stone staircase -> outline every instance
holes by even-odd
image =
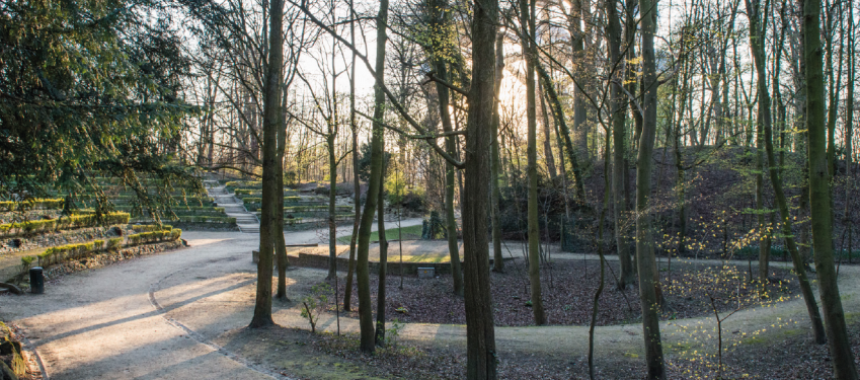
[[[244,208],[244,204],[230,193],[228,193],[223,185],[208,187],[207,190],[210,196],[214,198],[219,208],[223,207],[228,217],[236,218],[237,225],[240,231],[244,233],[259,233],[260,228],[260,224],[255,214],[249,212]]]

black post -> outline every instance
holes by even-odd
[[[44,294],[44,282],[43,271],[42,267],[34,267],[29,270],[30,282],[31,293],[36,294]]]

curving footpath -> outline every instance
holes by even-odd
[[[211,378],[250,379],[289,378],[289,374],[272,372],[265,364],[250,362],[230,351],[237,334],[251,318],[256,276],[249,252],[258,246],[258,236],[236,232],[187,232],[183,235],[192,247],[124,262],[93,271],[69,275],[48,284],[44,296],[0,297],[0,319],[13,322],[25,330],[31,346],[35,348],[49,379],[207,379]],[[546,327],[509,327],[496,329],[496,341],[503,359],[514,353],[561,353],[572,356],[584,356],[587,345],[587,327],[550,326]],[[788,329],[807,328],[802,300],[792,300],[771,308],[743,310],[724,322],[724,331],[735,333],[728,340],[756,334],[761,337],[781,333],[779,328],[770,328],[779,317]],[[621,325],[596,328],[596,355],[641,356],[641,325]],[[402,337],[422,346],[455,347],[465,345],[465,327],[456,325],[408,324],[400,333]],[[671,356],[672,347],[690,347],[694,329],[697,343],[709,344],[707,336],[714,324],[712,317],[665,322],[662,327],[664,343]],[[851,319],[860,308],[860,269],[843,265],[840,277],[844,306]],[[296,308],[275,303],[274,320],[281,326],[307,327]],[[324,278],[324,271],[309,269],[294,269],[287,273],[291,279],[289,293],[304,284]],[[288,233],[288,244],[315,242],[319,239],[314,231]],[[342,318],[341,331],[357,331],[357,321]],[[326,315],[321,320],[322,327],[332,331],[335,327],[334,317]],[[403,222],[404,226],[420,224],[418,219]]]

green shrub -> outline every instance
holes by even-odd
[[[262,189],[262,181],[230,181],[225,183],[225,188],[227,192],[231,192],[236,189],[243,188],[251,188]]]
[[[307,319],[311,327],[312,333],[315,333],[315,330],[319,316],[327,307],[329,298],[333,292],[331,287],[327,283],[323,283],[312,286],[311,292],[312,294],[305,296],[302,301],[301,317]]]
[[[4,212],[23,211],[41,209],[47,210],[56,209],[62,209],[64,204],[64,200],[59,198],[55,199],[47,199],[36,198],[21,202],[11,201],[0,201],[0,212]]]
[[[0,201],[0,212],[25,211],[37,209],[61,209],[64,203],[62,199],[30,199],[32,200],[18,202],[14,201]]]
[[[161,230],[155,231],[145,232],[129,235],[127,247],[137,246],[142,244],[166,241],[175,241],[181,237],[182,229],[173,229],[168,231]]]
[[[123,239],[122,237],[118,237],[116,238],[112,238],[108,240],[107,244],[106,249],[113,250],[121,248],[123,243]]]
[[[104,215],[101,222],[95,214],[74,215],[67,217],[61,217],[56,219],[40,220],[34,220],[15,223],[0,224],[0,236],[6,237],[10,237],[28,234],[71,229],[93,227],[101,225],[127,224],[130,218],[129,213],[117,212]]]
[[[234,192],[237,197],[241,197],[245,195],[249,195],[253,194],[258,195],[262,192],[261,191],[260,189],[238,188],[240,189],[235,189]]]
[[[243,203],[247,204],[252,203],[261,203],[262,200],[261,197],[247,197],[243,198]],[[285,203],[287,200],[285,196],[285,198]]]
[[[73,259],[85,254],[101,249],[104,243],[101,239],[96,241],[84,243],[72,244],[48,248],[46,251],[38,255],[40,265],[51,265],[59,263],[69,259]],[[102,244],[99,246],[95,245],[98,241]]]
[[[23,266],[28,267],[38,258],[35,256],[25,256],[21,258]]]
[[[170,231],[173,227],[170,225],[163,225],[159,226],[154,224],[152,225],[132,225],[132,230],[135,232],[139,232],[164,231]]]
[[[311,197],[287,196],[284,199],[284,205],[294,205],[302,207],[311,206],[325,206],[329,203],[326,197]],[[249,211],[256,211],[260,209],[262,200],[260,197],[244,197],[243,201],[245,208]]]

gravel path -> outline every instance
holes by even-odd
[[[0,318],[21,326],[36,349],[50,379],[256,379],[289,378],[286,374],[270,372],[271,364],[247,362],[231,348],[242,346],[242,329],[251,318],[256,274],[249,253],[258,246],[257,235],[235,232],[186,232],[183,236],[192,246],[174,252],[127,261],[94,271],[69,275],[46,285],[46,295],[0,297]],[[587,328],[563,326],[496,328],[496,340],[503,359],[515,353],[563,353],[573,356],[584,355],[587,342]],[[724,331],[731,336],[725,339],[740,339],[746,334],[780,334],[779,328],[770,328],[779,317],[787,329],[807,328],[802,300],[792,300],[774,308],[743,310],[723,323]],[[637,325],[602,326],[596,330],[596,355],[611,355],[615,357],[641,357],[641,326]],[[403,338],[426,347],[448,348],[465,346],[465,326],[455,325],[409,324],[400,333]],[[700,318],[663,323],[664,346],[670,356],[674,347],[690,347],[692,336],[701,336],[697,341],[707,344],[714,318]],[[860,267],[842,266],[840,284],[846,312],[853,313],[860,309]],[[288,294],[295,299],[326,275],[323,270],[296,268],[288,272]],[[295,304],[275,302],[274,317],[279,326],[307,328]],[[286,243],[294,244],[320,241],[314,231],[289,233]],[[332,315],[324,315],[320,322],[323,328],[334,330],[337,324]],[[357,331],[356,320],[341,319],[341,331]],[[421,224],[420,218],[403,222],[403,226]]]
[[[202,269],[210,273],[232,273],[238,270],[242,274],[252,276],[255,269],[250,260],[250,251],[258,247],[258,235],[235,232],[189,232],[182,234],[192,247],[167,253],[123,262],[97,270],[69,275],[47,284],[45,295],[0,296],[0,319],[14,323],[22,327],[38,354],[50,379],[271,379],[274,374],[236,358],[208,342],[204,335],[186,330],[181,323],[169,319],[172,312],[206,298],[207,294],[156,299],[153,292],[166,282],[184,282],[205,287],[210,297],[243,286],[254,288],[248,281],[226,285],[202,277],[199,273],[192,277],[184,276],[185,271]],[[319,241],[314,231],[289,233],[288,244],[306,243]],[[234,318],[246,324],[250,317],[239,311]],[[421,224],[420,219],[408,221],[413,224]],[[207,311],[198,317],[207,319]],[[209,318],[213,325],[221,324]]]

